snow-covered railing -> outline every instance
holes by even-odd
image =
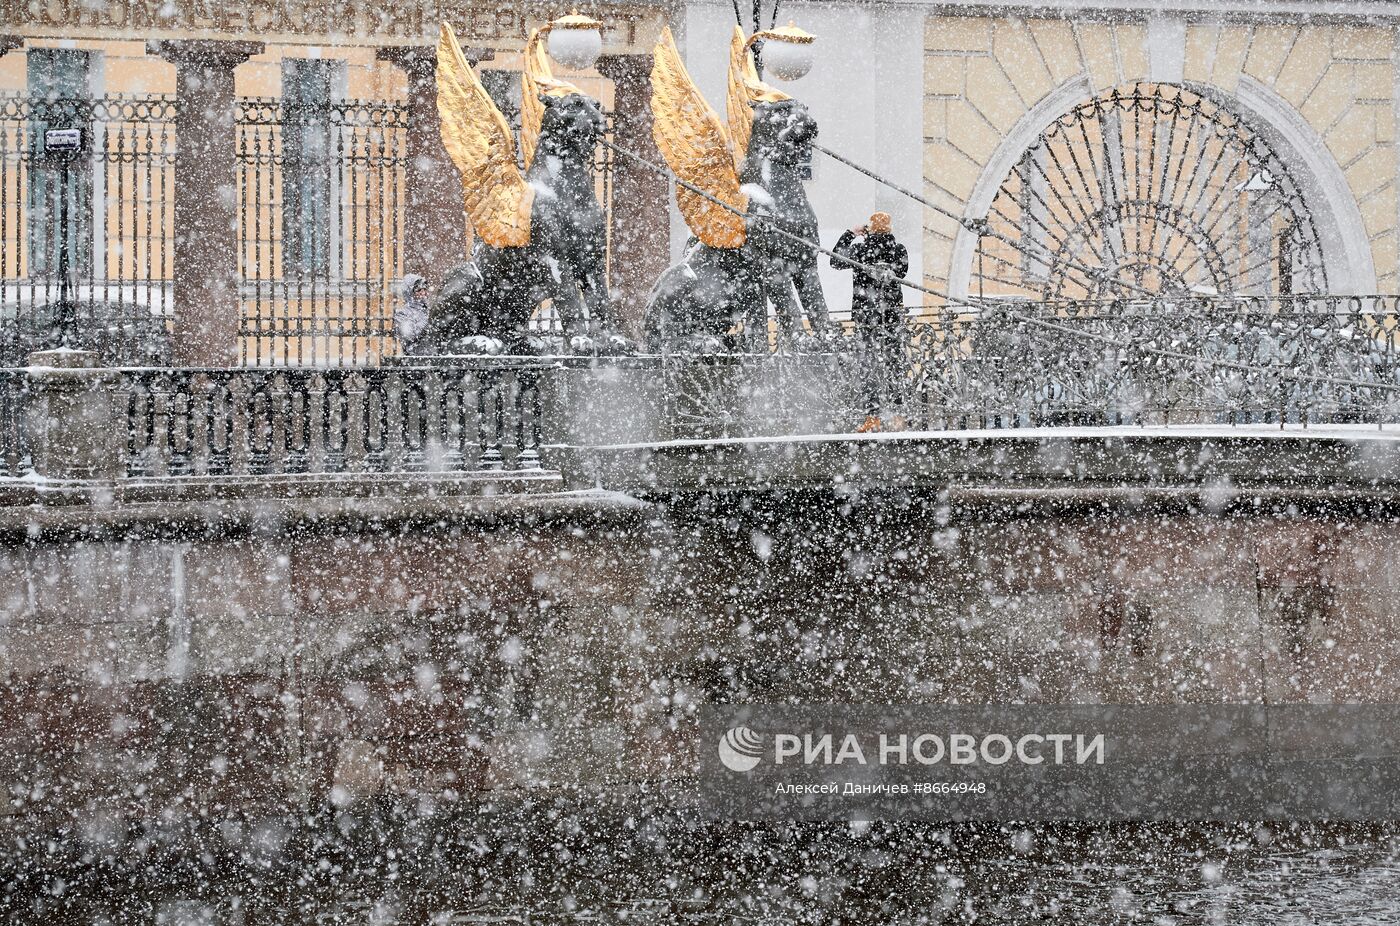
[[[980,310],[926,314],[894,333],[892,350],[847,332],[807,352],[771,354],[681,352],[623,357],[426,357],[376,368],[101,368],[96,353],[61,349],[33,355],[28,368],[0,370],[0,476],[63,479],[252,478],[324,474],[393,474],[539,470],[546,447],[560,472],[585,461],[590,447],[678,440],[851,433],[876,411],[885,429],[934,430],[1060,426],[1400,423],[1400,313],[1390,297],[1256,301],[1207,299],[1178,303],[1067,304],[985,303]]]
[[[1019,300],[985,300],[975,309],[929,311],[875,337],[849,328],[839,336],[806,343],[807,351],[763,355],[718,352],[723,340],[698,338],[661,361],[667,425],[672,437],[762,437],[849,432],[877,412],[885,429],[929,430],[1122,425],[1388,423],[1400,421],[1400,307],[1395,296],[1362,297],[1196,297],[1184,300],[1036,303]]]
[[[126,445],[120,454],[126,476],[254,476],[307,473],[396,473],[534,469],[539,467],[538,363],[493,361],[486,363],[459,362],[429,367],[390,367],[375,369],[163,370],[123,371],[118,389],[125,405]]]
[[[99,368],[85,352],[54,351],[35,355],[28,369],[0,371],[0,434],[6,475],[61,479],[250,478],[322,474],[440,473],[538,470],[541,426],[539,375],[549,365],[530,358],[455,359],[430,366],[393,366],[371,369],[207,369]]]
[[[1012,302],[991,305],[978,312],[944,313],[923,318],[909,327],[905,384],[913,416],[926,428],[999,426],[1294,422],[1386,422],[1400,419],[1400,318],[1394,297],[1291,297],[1270,299],[1220,298],[1147,302],[1036,304]]]

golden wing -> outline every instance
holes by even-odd
[[[653,137],[667,163],[678,177],[737,210],[737,214],[684,187],[677,186],[677,203],[689,228],[705,244],[719,248],[737,248],[745,242],[746,233],[742,214],[747,208],[747,199],[740,191],[733,153],[723,125],[714,109],[705,101],[684,66],[670,30],[666,27],[655,48],[652,75]]]
[[[532,164],[543,117],[544,105],[539,96],[566,96],[572,94],[582,94],[581,90],[571,83],[554,77],[544,42],[545,34],[538,29],[533,29],[526,45],[522,72],[521,117],[520,143],[527,169]]]
[[[514,145],[509,126],[465,58],[450,25],[443,23],[438,47],[437,96],[442,142],[461,174],[464,199],[473,230],[488,244],[497,247],[522,247],[530,242],[530,216],[535,191],[526,183],[516,163]]]
[[[736,162],[741,166],[747,150],[752,131],[753,107],[758,102],[775,102],[790,99],[789,95],[766,84],[759,77],[741,26],[736,25],[731,41],[727,110],[730,133],[734,143]]]

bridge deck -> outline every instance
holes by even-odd
[[[1131,427],[1057,427],[799,436],[624,444],[594,448],[590,455],[602,484],[615,489],[646,494],[692,491],[912,487],[978,495],[1055,491],[1083,496],[1158,493],[1194,495],[1223,503],[1242,495],[1387,496],[1400,487],[1400,428],[1379,429],[1374,425],[1285,426],[1264,424]]]

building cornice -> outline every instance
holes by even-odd
[[[1152,17],[1163,16],[1202,20],[1303,21],[1400,22],[1400,3],[1387,0],[998,0],[994,2],[951,2],[947,0],[910,0],[913,4],[933,8],[954,15],[995,15],[1003,17],[1009,14],[1051,18],[1110,16]]]
[[[937,15],[1039,18],[1141,20],[1161,16],[1203,21],[1288,22],[1337,22],[1400,25],[1400,3],[1389,0],[994,0],[874,0],[873,6],[920,8]],[[803,6],[833,6],[846,4],[850,0],[785,0],[784,8],[788,10]],[[715,5],[729,7],[723,0],[691,0],[691,5]]]

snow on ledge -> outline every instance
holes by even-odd
[[[869,433],[808,434],[731,438],[693,439],[601,445],[589,449],[598,451],[656,450],[670,448],[789,444],[871,443],[889,442],[924,443],[999,441],[1014,440],[1037,442],[1051,440],[1134,440],[1159,438],[1248,439],[1304,438],[1323,440],[1400,442],[1400,424],[1390,425],[1388,430],[1373,424],[1336,424],[1310,425],[1273,423],[1236,425],[1214,424],[1091,426],[1061,426],[912,431]]]

